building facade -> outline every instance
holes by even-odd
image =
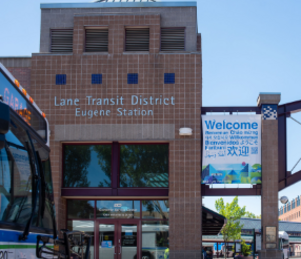
[[[197,8],[195,2],[128,2],[122,3],[104,2],[80,4],[41,4],[41,25],[40,52],[32,54],[31,58],[1,60],[22,84],[27,81],[29,93],[46,115],[50,125],[51,141],[51,159],[58,229],[64,228],[87,231],[94,237],[91,258],[146,258],[161,258],[170,251],[170,258],[201,258],[201,185],[200,116],[202,81],[202,63],[200,43],[200,36],[197,32]],[[179,135],[179,128],[190,128],[193,135]]]
[[[301,217],[300,213],[301,209],[300,204],[300,196],[297,197],[290,201],[286,204],[280,207],[279,212],[278,210],[279,219],[282,221],[286,221],[301,222]]]
[[[201,133],[202,67],[201,36],[198,32],[196,2],[114,1],[102,1],[97,3],[55,4],[41,4],[41,17],[40,53],[33,53],[31,57],[0,58],[0,62],[10,70],[46,115],[50,125],[51,162],[58,229],[83,230],[93,235],[91,258],[133,258],[142,259],[165,258],[201,258],[202,244],[202,230],[209,235],[214,227],[220,227],[208,213],[202,213],[201,170]],[[272,245],[265,231],[272,227],[278,233],[278,122],[277,115],[267,119],[262,115],[262,186],[254,186],[262,191],[262,219],[261,224],[263,231],[261,258],[282,258],[276,234]],[[262,93],[257,100],[258,110],[263,111],[273,105],[276,115],[281,94]],[[276,152],[266,152],[271,149]]]

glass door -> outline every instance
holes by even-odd
[[[98,221],[97,237],[97,246],[98,250],[96,254],[96,259],[140,259],[140,255],[138,254],[139,248],[139,230],[138,232],[139,225],[137,221],[127,220],[115,220],[109,221],[106,220],[102,221]]]
[[[117,226],[117,222],[111,221],[113,222],[107,221],[105,222],[99,222],[98,225],[98,246],[97,244],[98,250],[98,259],[118,259],[117,256],[117,251],[118,247],[117,242],[117,230],[118,230]]]

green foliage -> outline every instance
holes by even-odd
[[[241,253],[245,256],[250,256],[248,255],[252,254],[251,245],[247,245],[245,242],[245,240],[242,240],[241,243]]]
[[[241,216],[242,218],[245,214],[246,212],[245,205],[242,209],[238,204],[238,197],[235,197],[232,202],[225,205],[223,198],[221,198],[215,201],[215,207],[219,214],[223,215],[227,220],[226,224],[223,228],[221,232],[223,236],[224,241],[227,242],[231,240],[240,239],[241,235],[241,230],[243,226],[240,222]]]
[[[254,220],[257,216],[254,214],[250,212],[246,211],[244,217],[249,218],[254,218]]]

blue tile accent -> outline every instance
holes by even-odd
[[[175,73],[165,73],[164,76],[164,84],[175,84]]]
[[[263,104],[261,108],[262,120],[277,120],[278,114],[278,105],[274,104]]]
[[[127,77],[127,83],[130,84],[138,84],[138,74],[136,73],[131,73],[133,74],[128,74]]]
[[[57,74],[56,77],[56,85],[66,85],[66,74]]]
[[[91,77],[91,83],[94,84],[102,84],[102,74],[92,74]]]

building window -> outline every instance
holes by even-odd
[[[94,209],[95,205],[94,200],[68,200],[67,203],[67,210],[68,214],[67,217],[71,219],[93,219],[94,217]]]
[[[90,187],[99,188],[105,187],[116,188],[138,187],[155,188],[168,188],[169,184],[168,164],[169,148],[169,144],[122,144],[114,143],[112,144],[65,144],[63,147],[63,156],[64,160],[63,167],[63,187],[68,188],[86,188]],[[112,161],[119,166],[112,166]]]
[[[296,208],[295,207],[295,200],[293,200],[292,203],[292,209]]]
[[[300,197],[298,195],[297,200],[297,206],[300,206]]]
[[[154,252],[152,251],[158,251],[157,253],[159,253],[163,255],[160,257],[155,257],[158,258],[164,258],[164,254],[163,252],[160,253],[159,251],[164,251],[169,248],[169,222],[167,221],[142,221],[141,227],[142,231],[142,245],[143,245],[142,258],[156,258],[154,257],[148,257],[148,255],[152,255]],[[150,232],[150,230],[151,229],[154,231]]]
[[[138,84],[138,74],[136,73],[131,73],[127,75],[127,83],[130,84]]]
[[[175,84],[175,73],[165,73],[164,76],[164,84]]]
[[[64,146],[64,176],[63,187],[111,187],[111,157],[112,149],[111,145],[87,145],[69,144]]]
[[[52,29],[51,32],[51,46],[50,51],[53,53],[62,53],[73,52],[73,29]]]
[[[57,74],[56,77],[56,85],[66,85],[66,74]]]
[[[91,77],[91,84],[102,84],[102,74],[92,74]]]
[[[291,209],[291,203],[289,201],[287,210],[290,211]]]
[[[286,206],[284,206],[284,213],[288,212],[287,211]]]
[[[149,28],[126,28],[125,31],[125,51],[149,51]]]
[[[161,28],[161,51],[185,51],[185,28]]]
[[[169,217],[169,204],[168,200],[144,200],[146,201],[142,201],[142,218],[149,219],[168,219]]]
[[[154,187],[158,188],[163,187],[168,187],[168,144],[127,144],[125,145],[120,145],[120,187]]]
[[[108,52],[108,29],[106,28],[86,28],[85,31],[85,52]]]
[[[96,201],[96,218],[101,219],[120,219],[124,218],[125,219],[129,219],[140,218],[140,201],[138,200],[117,200],[119,201],[113,200],[100,200]],[[118,207],[115,206],[118,205]]]

